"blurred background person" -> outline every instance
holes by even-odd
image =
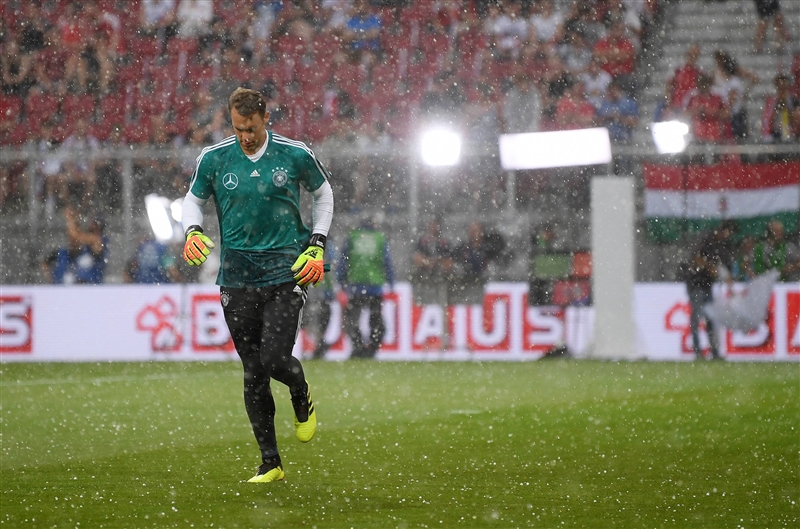
[[[48,282],[55,284],[103,284],[106,267],[108,252],[108,239],[105,233],[105,222],[99,218],[93,218],[88,224],[88,228],[83,228],[73,207],[67,206],[64,210],[66,225],[66,245],[55,250],[47,255],[42,264]]]
[[[761,53],[763,50],[763,45],[770,22],[774,28],[776,42],[779,50],[782,50],[784,46],[792,40],[784,21],[783,13],[781,13],[779,0],[754,0],[758,16],[758,21],[754,39],[754,45],[756,53]]]
[[[351,358],[373,358],[380,347],[386,328],[382,313],[383,292],[386,285],[392,290],[394,283],[394,272],[387,234],[379,229],[380,215],[364,218],[359,227],[350,232],[341,249],[337,269],[337,278],[347,299],[343,320],[344,328],[352,343]],[[359,321],[364,308],[369,309],[368,338],[366,342],[362,336]]]
[[[766,97],[761,123],[762,135],[765,141],[780,143],[786,142],[791,143],[796,142],[800,135],[800,98],[791,93],[791,78],[785,74],[778,74],[774,79],[775,93]]]
[[[178,283],[183,282],[183,278],[178,267],[178,260],[176,256],[175,249],[150,237],[142,237],[134,255],[127,261],[124,273],[124,279],[125,283],[155,284]]]
[[[690,329],[695,358],[702,361],[705,357],[700,344],[700,323],[705,320],[705,329],[709,339],[711,359],[721,359],[717,331],[711,319],[707,317],[704,309],[705,305],[713,301],[712,289],[715,282],[722,280],[732,281],[730,271],[735,260],[735,252],[732,238],[738,229],[734,221],[724,221],[717,227],[701,235],[691,250],[688,265],[684,273],[690,308]]]

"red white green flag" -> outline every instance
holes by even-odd
[[[781,220],[789,232],[798,228],[798,213],[800,209],[800,162],[761,164],[728,164],[680,166],[649,164],[643,164],[645,187],[645,211],[648,233],[651,239],[658,242],[673,242],[679,239],[684,232],[697,232],[711,228],[724,219],[738,220],[741,235],[761,235],[768,221],[775,219]]]

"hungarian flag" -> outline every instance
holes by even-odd
[[[783,163],[695,165],[681,166],[650,164],[643,164],[645,187],[645,210],[648,234],[655,242],[673,242],[678,240],[684,232],[692,233],[712,228],[721,221],[729,219],[738,221],[740,235],[762,236],[767,223],[773,219],[781,220],[788,233],[798,228],[798,212],[800,208],[800,161]]]

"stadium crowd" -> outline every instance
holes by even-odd
[[[450,0],[86,0],[10,0],[0,3],[1,86],[0,95],[0,146],[33,148],[42,154],[36,188],[49,226],[55,211],[72,206],[90,211],[97,196],[113,208],[120,187],[121,172],[111,161],[49,157],[61,150],[94,150],[102,148],[204,146],[230,135],[226,104],[228,95],[239,85],[253,87],[269,97],[271,129],[314,145],[390,147],[408,140],[421,119],[446,119],[464,127],[468,149],[475,150],[499,133],[606,126],[614,143],[632,143],[637,126],[651,116],[640,115],[642,72],[638,62],[660,17],[663,0]],[[774,79],[759,79],[723,50],[716,50],[713,71],[703,72],[696,62],[703,50],[693,47],[666,87],[664,101],[656,108],[655,120],[679,118],[693,120],[696,142],[761,141],[796,142],[800,134],[800,54],[795,54],[791,68]],[[399,193],[384,166],[380,171],[366,158],[359,158],[354,168],[337,171],[342,208],[354,212],[376,188],[389,197]],[[134,167],[134,203],[151,192],[177,197],[193,160],[156,157]],[[774,83],[775,92],[766,99],[760,128],[743,123],[742,103],[753,83]],[[24,164],[0,165],[0,206],[12,192],[22,197],[30,186],[23,181]],[[498,205],[484,179],[464,179],[462,192],[472,198],[479,191],[485,205]],[[534,174],[529,185],[518,180],[520,200],[543,184]],[[482,167],[490,156],[469,169],[476,174],[502,173],[493,166]],[[568,192],[583,205],[587,194]],[[397,201],[386,199],[389,214]],[[587,190],[583,176],[575,182]]]
[[[270,95],[275,129],[314,142],[332,137],[372,133],[400,140],[408,135],[410,122],[441,83],[447,87],[437,104],[449,106],[455,116],[465,109],[466,120],[479,121],[484,110],[471,104],[486,98],[501,109],[508,93],[525,77],[534,80],[540,113],[539,127],[548,130],[576,127],[604,118],[598,113],[612,80],[629,92],[636,90],[636,61],[644,35],[658,12],[659,0],[602,0],[562,2],[542,0],[497,3],[483,0],[382,2],[363,0],[288,1],[248,0],[91,0],[81,3],[59,0],[2,2],[2,86],[0,144],[17,145],[40,138],[43,126],[50,126],[51,141],[62,142],[72,134],[82,119],[99,142],[121,141],[127,144],[203,143],[228,133],[220,107],[236,85],[249,85]]]

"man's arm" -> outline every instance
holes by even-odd
[[[196,226],[202,227],[204,217],[202,209],[205,205],[208,199],[202,199],[196,196],[190,191],[189,191],[183,201],[182,205],[181,224],[185,233],[189,227]]]
[[[327,179],[321,186],[311,193],[313,198],[312,217],[313,224],[312,233],[327,236],[331,225],[334,207],[334,199],[332,189]]]

